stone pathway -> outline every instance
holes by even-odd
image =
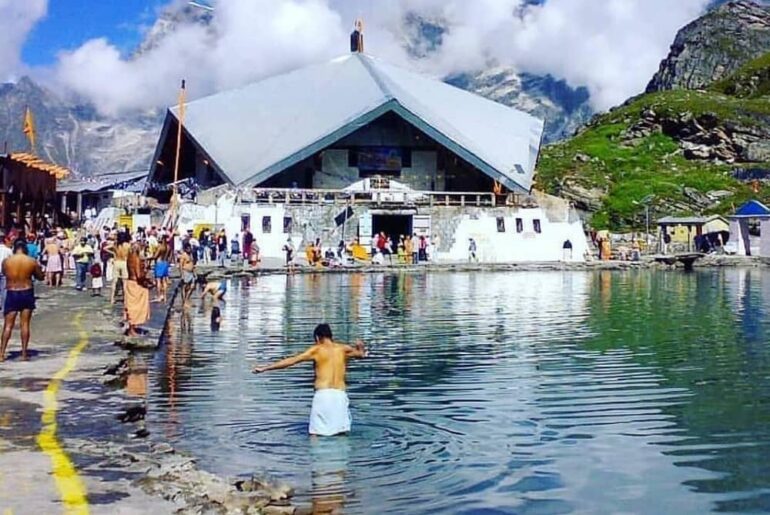
[[[0,365],[0,511],[3,515],[16,514],[90,513],[119,514],[172,513],[178,506],[145,493],[127,479],[89,469],[88,457],[72,448],[76,439],[97,436],[130,443],[134,428],[120,425],[114,417],[127,406],[141,401],[121,391],[111,391],[99,382],[105,368],[121,359],[125,353],[113,344],[118,334],[116,311],[103,299],[66,287],[54,290],[38,286],[38,309],[32,321],[32,361],[22,362],[19,358],[18,329],[9,344],[9,359]],[[59,376],[58,391],[50,380]],[[154,310],[164,310],[162,306],[152,305]],[[41,449],[40,442],[46,447],[48,455]]]

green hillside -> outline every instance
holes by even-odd
[[[594,119],[585,129],[572,139],[544,147],[538,165],[537,188],[567,197],[594,212],[592,222],[593,227],[623,230],[643,227],[645,208],[640,201],[654,194],[651,206],[654,217],[677,214],[725,213],[754,195],[749,184],[733,179],[735,169],[770,169],[770,148],[765,147],[770,141],[770,53],[743,67],[731,77],[712,86],[709,91],[672,90],[646,94],[631,100],[624,105]],[[770,188],[763,187],[758,197],[770,200]]]

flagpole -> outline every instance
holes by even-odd
[[[182,130],[184,122],[185,110],[186,81],[182,79],[179,97],[178,130],[174,171],[174,178],[172,196],[172,203],[176,201],[180,159],[181,148]]]

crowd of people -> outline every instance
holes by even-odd
[[[440,241],[438,234],[433,239],[423,235],[400,235],[397,241],[383,231],[373,235],[369,249],[361,244],[360,239],[356,238],[349,243],[341,240],[336,248],[328,247],[324,250],[321,238],[308,242],[305,248],[305,256],[307,263],[311,266],[340,266],[355,263],[369,263],[377,265],[390,264],[416,264],[434,261]],[[283,248],[286,255],[286,265],[292,268],[294,264],[294,248],[290,239]],[[475,242],[471,241],[471,248],[469,248],[469,259],[475,259]]]
[[[197,236],[191,230],[183,234],[157,227],[140,227],[132,232],[129,227],[105,226],[98,228],[88,223],[79,228],[53,227],[37,232],[22,228],[0,233],[0,291],[5,320],[0,360],[4,359],[7,345],[15,324],[17,315],[21,315],[22,359],[27,359],[31,316],[35,306],[33,278],[43,281],[51,288],[63,287],[65,277],[71,278],[77,291],[100,297],[106,286],[110,304],[115,304],[122,300],[125,334],[133,337],[141,333],[140,326],[150,319],[152,302],[164,303],[168,300],[170,267],[175,264],[179,267],[184,285],[182,299],[189,300],[191,290],[186,286],[195,283],[194,269],[197,263],[225,265],[241,259],[246,266],[259,266],[259,246],[248,229],[229,242],[225,231],[201,230]],[[220,300],[225,291],[212,291],[214,297]],[[152,289],[156,295],[151,299]]]

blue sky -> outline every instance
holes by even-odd
[[[157,7],[167,4],[168,0],[49,0],[47,16],[32,30],[23,48],[22,59],[28,65],[36,66],[52,64],[59,51],[76,48],[89,39],[100,37],[106,37],[124,52],[130,52],[141,39],[141,26],[150,25],[155,18]]]

